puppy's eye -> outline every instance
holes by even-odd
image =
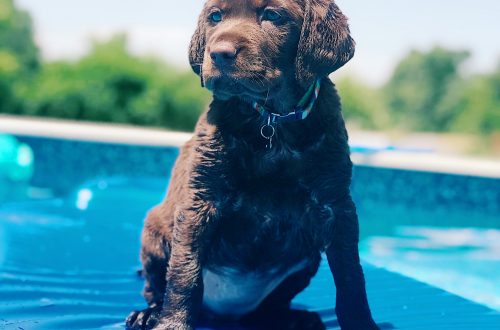
[[[223,18],[222,13],[220,10],[216,10],[209,14],[208,19],[213,22],[216,23],[217,23],[221,22]]]
[[[279,21],[282,17],[282,16],[278,11],[271,9],[265,9],[263,13],[262,19],[265,20],[267,20],[273,22]]]

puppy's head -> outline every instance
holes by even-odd
[[[354,42],[350,36],[347,20],[336,5],[333,0],[207,0],[200,16],[197,29],[191,41],[189,56],[192,69],[200,75],[207,88],[220,98],[229,98],[236,95],[255,100],[271,98],[272,91],[288,86],[295,85],[306,88],[317,78],[326,76],[340,67],[350,60],[354,53]]]

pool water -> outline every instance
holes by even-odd
[[[128,145],[23,136],[17,136],[18,140],[30,146],[34,154],[34,175],[29,184],[15,185],[0,182],[0,329],[124,329],[123,321],[131,310],[145,308],[141,292],[143,283],[136,273],[140,266],[138,257],[143,219],[148,209],[162,200],[168,183],[168,174],[178,154],[178,148]],[[361,235],[360,250],[367,280],[367,290],[374,316],[383,329],[500,329],[500,296],[500,179],[459,176],[356,166],[352,189],[360,217]],[[318,312],[329,329],[339,329],[334,313],[335,289],[328,265],[324,261],[310,286],[294,300],[294,307]],[[416,279],[466,298],[460,298],[411,279]],[[22,199],[27,190],[30,198]]]
[[[142,282],[135,273],[140,266],[138,259],[139,237],[145,212],[163,198],[167,181],[163,178],[141,178],[116,177],[91,181],[75,189],[65,198],[6,203],[0,204],[0,328],[13,329],[104,329],[123,328],[124,317],[133,309],[143,308],[144,304],[141,296]],[[398,225],[376,228],[377,219],[368,211],[360,210],[361,218],[372,216],[371,221],[363,221],[362,257],[372,263],[448,289],[447,284],[460,283],[457,293],[498,309],[498,278],[491,275],[499,272],[498,255],[499,229],[441,229],[429,226],[411,226],[412,217],[425,216],[414,213],[403,222],[398,210],[394,208],[383,217],[386,224],[392,221]],[[324,263],[310,288],[296,299],[295,305],[321,312],[324,321],[332,329],[337,326],[333,312],[334,292],[328,266]],[[389,323],[382,323],[386,330],[394,327]],[[325,287],[333,288],[325,294]]]
[[[409,209],[394,205],[379,205],[374,209],[360,209],[360,217],[365,220],[362,224],[364,236],[360,244],[360,253],[362,258],[369,263],[432,285],[500,311],[500,218],[473,210],[461,210]]]
[[[110,327],[121,327],[125,316],[132,310],[144,306],[140,294],[142,282],[135,273],[138,268],[139,237],[145,212],[163,197],[166,181],[154,179],[131,180],[126,178],[111,179],[94,181],[79,187],[67,198],[42,201],[30,201],[0,205],[0,318],[15,320],[14,324],[6,324],[14,329],[80,329]]]

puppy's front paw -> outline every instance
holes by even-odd
[[[157,323],[158,317],[161,312],[161,305],[159,306],[152,306],[148,308],[141,311],[134,311],[127,317],[126,321],[126,325],[127,329],[134,330],[139,330],[152,329]]]
[[[163,315],[161,305],[157,306],[155,305],[141,311],[135,311],[130,314],[126,320],[126,325],[127,329],[132,330],[192,330],[193,328],[184,323],[170,318]]]

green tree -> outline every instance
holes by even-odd
[[[455,116],[454,108],[446,108],[449,112],[436,110],[443,99],[460,75],[460,64],[469,57],[469,53],[465,51],[452,51],[437,47],[426,53],[413,51],[398,64],[393,75],[384,90],[391,116],[398,124],[410,129],[433,131],[441,131],[450,125],[450,120]]]
[[[482,135],[500,132],[500,63],[494,73],[486,75],[477,75],[458,81],[449,92],[438,107],[436,112],[449,114],[453,113],[453,117],[448,122],[447,130],[451,131],[481,134]]]
[[[33,37],[33,29],[31,16],[27,12],[23,11],[16,7],[13,0],[0,0],[0,51],[4,54],[8,53],[16,59],[19,69],[31,71],[35,70],[40,66],[39,52]]]
[[[110,40],[103,42],[94,42],[91,52],[76,62],[61,61],[45,64],[38,76],[26,83],[20,93],[25,101],[24,113],[31,115],[107,122],[128,123],[141,125],[158,126],[181,130],[191,130],[208,100],[207,95],[199,86],[199,82],[194,74],[176,70],[153,58],[143,58],[131,55],[127,50],[126,35],[117,35]]]
[[[34,43],[32,23],[31,18],[29,14],[17,8],[12,0],[0,0],[0,112],[18,112],[21,105],[15,94],[16,85],[28,76],[35,73],[38,70],[40,62],[38,49]]]
[[[336,82],[342,100],[343,114],[347,121],[356,125],[364,129],[380,129],[388,127],[390,122],[387,108],[379,91],[364,84],[350,77],[345,77]]]

